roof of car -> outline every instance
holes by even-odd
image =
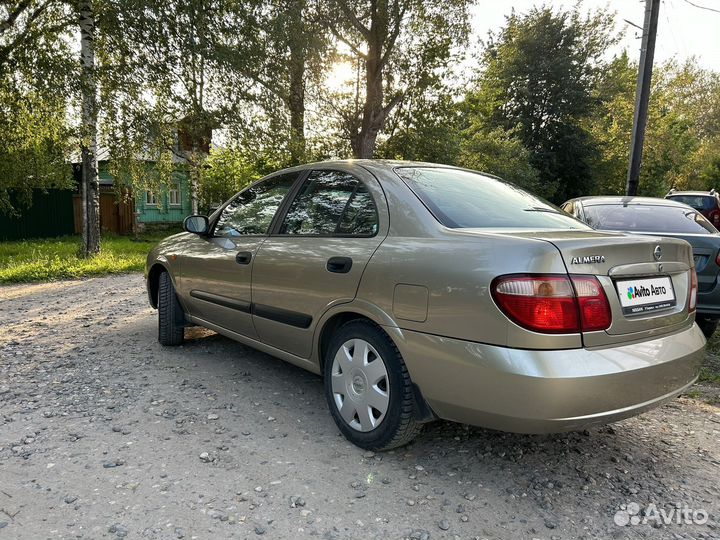
[[[702,196],[715,196],[715,193],[711,193],[707,191],[672,191],[674,192],[668,193],[667,197],[670,197],[679,195]]]
[[[298,166],[301,167],[309,167],[321,165],[348,164],[368,165],[373,166],[400,167],[416,167],[420,166],[446,168],[459,168],[451,165],[427,162],[407,160],[375,159],[338,159],[336,160],[330,160],[307,163]]]
[[[377,171],[390,170],[401,167],[418,167],[444,169],[450,169],[462,171],[469,171],[502,181],[502,178],[486,172],[473,170],[445,164],[419,161],[403,160],[377,159],[344,159],[342,160],[329,160],[309,163],[305,163],[289,168],[274,172],[273,175],[292,171],[305,170],[317,167],[331,167],[339,165],[348,166],[360,166],[370,171]]]
[[[667,199],[660,198],[646,197],[616,196],[589,196],[573,199],[567,202],[581,202],[584,206],[603,205],[603,204],[610,205],[614,204],[619,205],[646,205],[687,207],[686,204]]]

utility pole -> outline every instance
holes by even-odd
[[[626,189],[626,194],[631,197],[637,194],[642,157],[644,139],[647,120],[650,89],[658,21],[660,4],[660,0],[646,0],[646,6],[639,67],[630,157]]]

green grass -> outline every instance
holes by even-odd
[[[37,239],[15,242],[0,242],[0,283],[22,283],[86,277],[90,276],[139,271],[143,269],[147,253],[159,240],[175,231],[166,231],[141,236],[137,238],[109,235],[103,235],[101,242],[102,249],[100,255],[89,259],[84,259],[79,255],[81,242],[79,236],[70,236],[48,239]]]

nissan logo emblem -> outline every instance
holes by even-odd
[[[660,245],[657,245],[655,248],[653,253],[655,260],[659,261],[662,257],[662,249]]]

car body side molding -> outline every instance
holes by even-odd
[[[195,298],[201,300],[246,313],[251,313],[252,308],[251,303],[240,300],[199,290],[191,290],[189,295]]]
[[[266,305],[253,303],[252,308],[253,315],[291,326],[305,329],[309,328],[312,322],[312,316],[302,313]]]
[[[251,313],[256,316],[291,326],[306,329],[312,324],[312,316],[303,313],[292,311],[261,304],[256,304],[220,295],[199,290],[191,290],[189,295],[195,298],[201,300],[246,313]]]

